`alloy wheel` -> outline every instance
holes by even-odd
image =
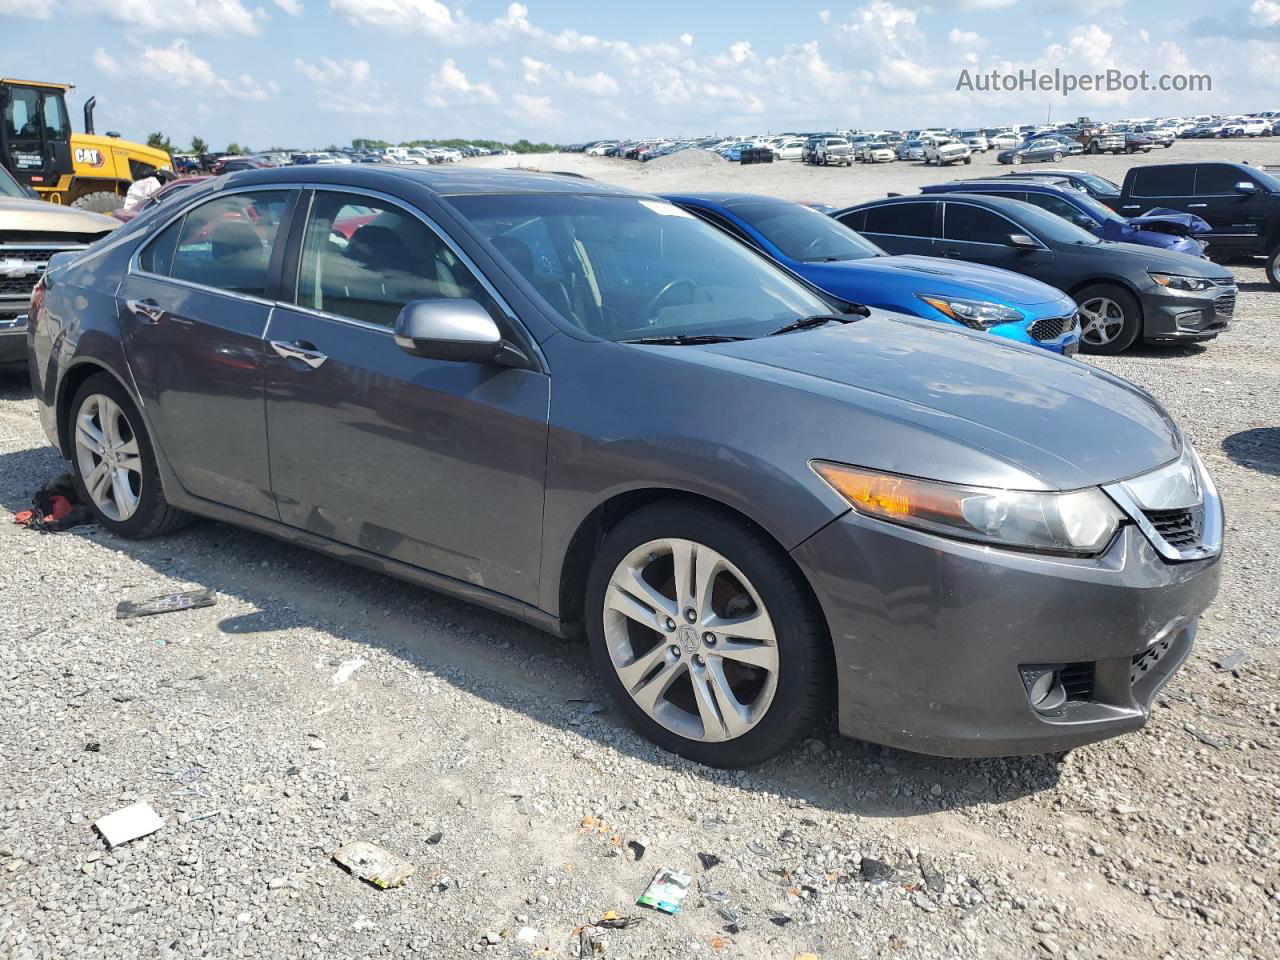
[[[774,625],[758,591],[737,567],[717,551],[688,539],[664,539],[645,542],[622,559],[611,576],[604,602],[604,635],[610,661],[621,683],[638,706],[659,725],[684,738],[704,742],[719,742],[743,736],[765,717],[778,686],[779,654]]]
[[[1095,346],[1103,346],[1115,340],[1123,328],[1125,319],[1123,309],[1113,300],[1103,297],[1095,297],[1080,305],[1079,311],[1082,319],[1081,336],[1084,341]]]
[[[90,394],[82,403],[75,419],[75,451],[79,470],[86,490],[96,506],[109,519],[119,522],[127,521],[138,509],[142,491],[142,462],[136,435],[123,410],[114,400],[102,394]]]

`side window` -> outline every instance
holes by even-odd
[[[40,134],[37,118],[38,94],[34,89],[12,88],[8,102],[4,105],[4,114],[9,137],[15,139],[27,139],[38,138]]]
[[[926,238],[935,237],[934,218],[937,203],[929,202],[909,202],[888,204],[866,210],[865,233],[882,234]]]
[[[1060,197],[1047,194],[1030,193],[1024,198],[1029,202],[1058,216],[1073,222],[1078,217],[1082,215],[1081,211],[1067,201]]]
[[[288,190],[233,194],[206,201],[186,214],[170,274],[173,278],[244,295],[266,297],[268,270],[272,251],[289,196]]]
[[[1131,195],[1141,197],[1181,197],[1194,195],[1194,168],[1186,165],[1142,167],[1135,171]]]
[[[1236,183],[1252,179],[1235,167],[1224,164],[1203,164],[1196,169],[1195,194],[1200,196],[1234,194]]]
[[[460,298],[477,300],[499,318],[499,309],[470,270],[431,228],[414,216],[383,201],[341,193],[317,192],[305,230],[296,299],[300,306],[391,328],[404,305],[414,300]]]
[[[180,217],[163,230],[146,245],[139,256],[139,267],[145,272],[168,277],[171,272],[178,241],[185,219]]]
[[[43,98],[43,116],[46,129],[50,138],[55,139],[64,139],[70,135],[62,99],[59,97],[50,95]]]
[[[1007,245],[1009,234],[1022,231],[1005,218],[989,210],[969,204],[949,202],[945,204],[944,227],[945,239],[968,242]]]
[[[867,214],[866,210],[861,210],[850,213],[838,218],[838,221],[856,232],[864,232],[866,228]]]

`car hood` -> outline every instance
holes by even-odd
[[[1154,208],[1143,215],[1127,219],[1129,224],[1141,228],[1151,225],[1157,225],[1167,228],[1161,231],[1179,236],[1207,233],[1212,229],[1210,224],[1202,218],[1196,215],[1163,208]]]
[[[924,256],[902,255],[848,261],[802,264],[800,270],[811,281],[839,296],[843,295],[835,286],[845,283],[883,278],[886,282],[899,285],[915,281],[918,293],[970,297],[994,296],[1004,302],[1017,306],[1032,306],[1055,302],[1064,298],[1063,292],[1040,281],[995,267]]]
[[[120,226],[119,220],[89,211],[33,199],[0,197],[0,231],[27,231],[78,234],[94,234],[107,232]]]
[[[1131,264],[1140,264],[1145,270],[1207,278],[1220,281],[1234,281],[1234,275],[1226,268],[1203,258],[1158,247],[1124,242],[1113,242],[1102,240],[1112,255],[1128,255]]]
[[[1178,457],[1181,451],[1180,432],[1155,400],[1135,386],[1081,362],[954,328],[877,311],[871,316],[846,325],[832,324],[796,333],[700,347],[645,347],[652,350],[678,350],[678,358],[814,394],[816,419],[795,428],[807,434],[814,456],[846,460],[861,466],[958,483],[991,483],[994,476],[1011,489],[1072,489],[1101,484],[1143,473]],[[867,443],[874,423],[898,422],[903,442]],[[847,421],[822,406],[832,400],[851,415]],[[934,442],[910,443],[910,430],[933,435]]]

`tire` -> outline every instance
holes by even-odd
[[[1269,253],[1266,263],[1265,270],[1268,281],[1275,289],[1280,289],[1280,246],[1278,246]]]
[[[1124,288],[1113,284],[1102,283],[1090,285],[1078,291],[1074,296],[1080,310],[1081,320],[1081,334],[1080,347],[1083,352],[1101,355],[1117,355],[1128,349],[1139,337],[1142,327],[1141,308],[1136,298]]]
[[[1060,162],[1063,156],[1061,152],[1055,152],[1052,156],[1053,162]]]
[[[123,198],[112,192],[106,191],[101,191],[83,195],[71,203],[71,207],[101,213],[109,213],[121,208],[124,202]]]
[[[676,502],[659,502],[623,519],[606,537],[591,565],[586,596],[587,635],[594,662],[605,686],[634,726],[658,746],[709,766],[734,768],[758,764],[799,741],[830,709],[831,646],[824,620],[801,574],[772,540],[744,521],[712,509]],[[678,550],[683,557],[711,556],[719,570],[712,578],[712,617],[757,625],[762,641],[734,640],[728,630],[707,633],[701,617],[682,616],[674,597],[674,559]],[[709,693],[700,712],[694,691],[698,676],[721,695]],[[747,651],[764,666],[749,666],[722,651]],[[633,692],[653,700],[643,707]],[[616,583],[629,584],[629,593],[620,593]],[[696,560],[688,560],[691,569],[696,582]],[[733,699],[730,705],[723,697],[726,689]]]
[[[965,157],[963,161],[965,165],[970,165],[972,161],[972,157]]]
[[[1019,165],[1023,164],[1024,160],[1022,156],[1016,154],[1010,158],[1010,163],[1014,165]]]
[[[82,502],[88,504],[97,522],[112,532],[130,539],[142,539],[173,531],[188,523],[191,515],[168,505],[160,482],[154,449],[137,408],[126,390],[108,374],[96,374],[85,381],[77,391],[70,406],[66,428],[72,452],[72,465],[76,488]],[[77,426],[83,417],[89,417],[89,426],[95,425],[105,440],[115,435],[121,442],[113,447],[118,468],[110,484],[111,494],[94,479],[93,463],[103,463],[104,458],[86,447],[87,436]],[[113,407],[120,417],[111,428],[104,428],[104,421]],[[130,477],[119,489],[116,485],[122,471]],[[89,490],[91,481],[98,487],[97,495]],[[115,494],[127,487],[128,493]],[[129,510],[131,498],[136,501]],[[128,465],[136,463],[136,471]]]

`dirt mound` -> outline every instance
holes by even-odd
[[[718,155],[707,150],[699,148],[687,148],[674,153],[659,157],[645,163],[645,167],[654,170],[691,170],[711,168],[722,168],[727,165],[727,161]]]

